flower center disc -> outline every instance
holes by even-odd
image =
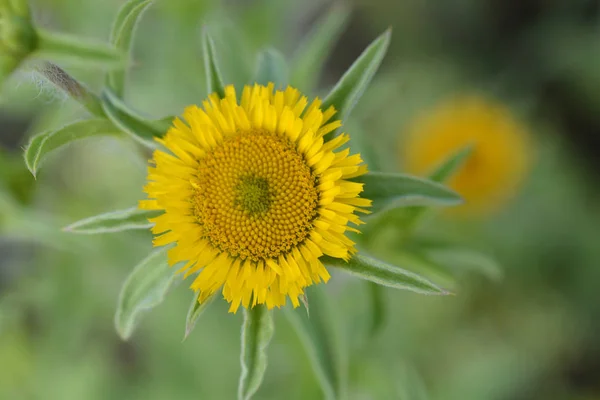
[[[215,246],[229,253],[232,257],[249,258],[255,261],[270,258],[276,258],[302,242],[308,234],[317,215],[318,197],[315,176],[291,142],[263,131],[248,131],[227,140],[200,161],[198,183],[194,197],[195,215],[204,232],[204,236]]]

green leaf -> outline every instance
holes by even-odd
[[[301,89],[306,93],[311,92],[314,88],[318,79],[318,75],[322,69],[327,59],[330,55],[333,47],[342,33],[349,19],[350,11],[348,7],[342,3],[338,3],[330,8],[328,12],[323,18],[319,20],[295,53],[291,64],[293,67],[290,80],[292,85]]]
[[[31,138],[30,143],[25,147],[24,157],[27,168],[35,177],[41,164],[51,152],[61,148],[74,141],[91,137],[103,135],[119,136],[122,133],[110,121],[103,119],[90,119],[73,123],[54,131],[43,132]]]
[[[117,16],[111,32],[110,43],[126,54],[130,55],[134,36],[137,25],[144,11],[152,4],[153,0],[128,0],[121,8]],[[107,76],[107,80],[106,84],[117,96],[122,98],[124,92],[126,73],[126,68],[110,72]]]
[[[471,271],[479,273],[493,281],[498,281],[502,279],[503,275],[502,269],[498,262],[490,256],[475,250],[466,248],[454,247],[449,245],[443,247],[425,249],[424,252],[430,259],[455,271]]]
[[[452,177],[466,161],[473,150],[473,146],[469,145],[452,154],[438,166],[434,170],[429,176],[429,180],[440,183],[444,183]],[[418,221],[428,214],[429,209],[426,207],[417,207],[404,208],[402,211],[393,217],[393,219],[402,223],[407,228],[414,227]]]
[[[98,96],[92,92],[84,85],[78,81],[57,65],[49,62],[43,62],[34,69],[46,80],[62,91],[67,95],[82,105],[94,116],[102,118],[107,118],[102,108],[101,102]]]
[[[83,40],[78,37],[38,29],[38,46],[36,51],[32,55],[37,58],[64,62],[74,66],[90,68],[109,69],[116,69],[123,68],[126,62],[126,58],[125,53],[108,44],[89,40]]]
[[[160,215],[161,211],[149,210],[142,210],[136,207],[114,211],[90,217],[76,222],[64,228],[63,230],[71,233],[86,234],[90,234],[113,233],[128,230],[138,230],[142,229],[147,230],[154,225],[148,219]]]
[[[347,262],[342,259],[325,256],[321,259],[325,265],[335,267],[345,271],[359,278],[385,286],[397,289],[407,290],[422,294],[433,295],[446,295],[450,293],[424,278],[412,272],[406,270],[398,266],[389,264],[369,256],[360,253],[355,255]]]
[[[393,256],[390,260],[392,263],[401,265],[410,271],[430,278],[442,284],[446,287],[454,288],[456,285],[456,280],[447,267],[443,264],[441,264],[431,257],[425,252],[420,249],[411,249],[413,248],[395,252]]]
[[[312,310],[310,316],[301,310],[293,309],[286,307],[284,311],[297,333],[308,355],[326,399],[332,400],[345,398],[347,379],[347,362],[340,334],[332,308],[328,298],[320,286],[315,286],[308,289],[312,305]]]
[[[150,120],[143,117],[133,110],[114,93],[110,89],[106,88],[103,92],[102,97],[102,106],[107,116],[114,124],[139,142],[151,148],[155,148],[156,146],[152,139],[156,137],[163,137],[169,128],[169,124],[164,120]]]
[[[382,211],[400,207],[417,206],[450,206],[462,203],[462,199],[457,193],[446,187],[438,183],[425,179],[415,177],[410,175],[402,174],[375,172],[370,172],[356,179],[358,181],[364,183],[364,190],[361,196],[374,201],[371,210],[374,214]]]
[[[200,304],[199,298],[199,294],[195,294],[187,314],[186,321],[186,326],[185,330],[184,341],[188,337],[194,328],[197,322],[200,317],[208,307],[217,297],[217,292],[215,292],[206,299]]]
[[[363,94],[380,65],[387,51],[391,37],[391,29],[389,29],[368,46],[361,55],[346,72],[327,96],[323,104],[322,109],[326,109],[330,106],[334,106],[338,112],[337,119],[346,120],[352,110]]]
[[[275,88],[282,88],[286,86],[288,81],[288,69],[286,61],[283,55],[278,51],[272,48],[268,48],[259,53],[257,60],[257,69],[255,81],[260,84],[266,85],[270,82],[275,83]]]
[[[444,161],[429,175],[429,179],[436,182],[443,183],[447,181],[462,166],[466,161],[468,157],[473,152],[473,146],[469,145],[461,149],[455,153],[450,156]]]
[[[253,395],[257,392],[263,380],[267,365],[267,357],[266,350],[274,332],[274,326],[271,312],[263,305],[257,305],[249,309],[244,309],[244,320],[242,331],[241,366],[242,370],[239,383],[238,394],[238,400],[244,400],[251,399]]]
[[[214,43],[209,33],[207,28],[204,28],[202,38],[204,60],[208,94],[217,93],[221,98],[225,98],[225,93],[223,81],[218,64]]]
[[[167,260],[167,252],[168,248],[164,247],[151,253],[148,257],[140,262],[134,269],[123,284],[118,301],[118,305],[115,317],[115,325],[118,333],[123,340],[129,339],[138,323],[142,313],[162,303],[176,275],[169,267]]]

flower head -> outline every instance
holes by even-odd
[[[316,99],[310,104],[295,88],[277,91],[270,86],[245,86],[239,103],[233,86],[226,87],[224,99],[213,93],[201,107],[191,106],[185,109],[182,119],[176,119],[164,139],[159,140],[169,152],[156,150],[145,190],[150,199],[141,202],[142,208],[165,211],[154,219],[155,247],[175,243],[169,251],[169,264],[185,263],[181,270],[187,276],[198,273],[190,288],[200,292],[200,302],[220,289],[231,306],[230,311],[259,304],[272,308],[284,305],[287,296],[296,307],[305,287],[329,279],[330,275],[318,257],[325,255],[346,259],[355,252],[354,243],[344,235],[346,231],[357,231],[347,224],[362,224],[355,212],[365,212],[371,201],[359,197],[363,185],[348,180],[366,173],[366,168],[359,155],[349,155],[349,149],[336,151],[350,139],[345,133],[325,142],[324,136],[341,126],[340,121],[330,121],[335,113],[333,107],[322,112],[320,99]]]
[[[465,147],[471,145],[472,151],[461,168],[449,181],[449,186],[465,197],[466,205],[459,207],[459,211],[475,214],[494,210],[502,204],[514,193],[524,177],[529,157],[525,129],[513,117],[508,109],[501,105],[477,96],[466,96],[455,98],[442,104],[434,110],[421,116],[409,127],[408,135],[401,145],[401,152],[406,168],[409,172],[422,175],[430,172],[448,157]]]

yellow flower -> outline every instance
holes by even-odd
[[[421,116],[409,127],[406,138],[401,143],[401,154],[408,172],[424,176],[431,172],[442,162],[461,149],[469,145],[473,146],[471,154],[462,166],[449,181],[448,185],[462,195],[466,201],[465,206],[458,207],[458,211],[463,213],[478,214],[490,212],[496,209],[512,196],[522,181],[528,166],[530,148],[526,136],[525,130],[513,117],[508,109],[501,105],[477,96],[462,96],[443,103],[438,108]]]
[[[354,212],[367,212],[370,201],[359,197],[363,185],[348,180],[366,173],[366,168],[359,155],[349,155],[349,149],[335,151],[350,139],[345,133],[325,142],[324,135],[340,127],[341,121],[330,121],[335,113],[333,106],[322,112],[320,99],[315,99],[307,109],[308,101],[297,90],[289,87],[283,91],[274,91],[273,85],[244,87],[240,103],[232,86],[225,88],[225,99],[213,93],[202,107],[192,106],[185,109],[182,120],[178,118],[160,143],[171,152],[155,150],[145,190],[149,197],[140,207],[165,212],[153,220],[154,246],[176,245],[168,251],[169,264],[186,263],[180,270],[187,276],[199,272],[190,288],[200,292],[200,302],[220,289],[234,313],[241,304],[245,308],[264,303],[269,309],[284,305],[288,295],[296,308],[306,286],[330,279],[330,274],[319,259],[323,255],[347,259],[355,252],[354,243],[344,235],[346,231],[357,231],[347,224],[358,225],[362,223]]]

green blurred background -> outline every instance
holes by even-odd
[[[456,400],[600,400],[600,245],[600,215],[598,183],[600,139],[600,2],[596,0],[359,0],[345,3],[353,14],[321,75],[322,96],[360,53],[383,29],[393,26],[392,46],[380,71],[351,118],[350,127],[367,133],[380,170],[402,170],[397,144],[415,116],[453,94],[479,92],[503,102],[527,126],[535,144],[535,160],[520,193],[495,214],[473,219],[435,218],[424,229],[492,253],[504,269],[504,278],[496,283],[473,273],[461,275],[453,297],[428,297],[405,292],[385,291],[385,323],[376,335],[369,336],[370,306],[368,289],[362,282],[336,275],[327,289],[336,304],[349,355],[351,399]],[[96,236],[69,236],[59,228],[90,215],[134,205],[142,196],[146,165],[132,145],[107,138],[80,142],[50,158],[35,181],[23,164],[21,150],[31,135],[84,116],[80,107],[43,85],[31,71],[23,69],[3,86],[0,109],[0,399],[235,399],[239,371],[239,334],[241,315],[228,314],[225,302],[216,302],[204,315],[190,338],[182,343],[185,319],[191,296],[184,283],[175,288],[162,306],[149,313],[130,342],[122,342],[114,331],[113,317],[120,285],[133,266],[151,250],[149,231]],[[271,45],[290,57],[314,21],[333,3],[322,0],[298,1],[264,0],[162,0],[146,11],[138,32],[127,99],[137,108],[157,117],[178,113],[186,105],[200,102],[206,95],[199,36],[203,24],[214,32],[227,83],[244,84],[252,78],[257,50]],[[276,314],[276,334],[269,350],[269,369],[256,399],[317,399],[323,397],[300,342],[285,318]],[[121,1],[36,0],[32,4],[36,21],[43,27],[105,40]],[[401,241],[399,229],[389,227],[377,236],[381,256],[392,258]],[[102,73],[66,68],[95,89],[102,83]]]

